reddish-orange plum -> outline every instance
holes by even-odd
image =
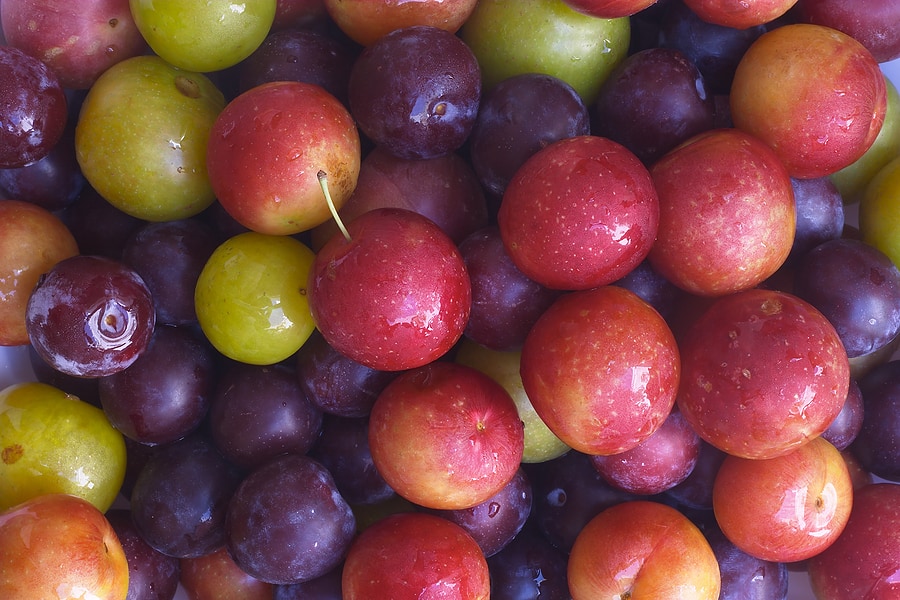
[[[394,600],[421,600],[425,598],[440,598],[446,600],[487,600],[490,596],[490,578],[486,560],[478,544],[462,527],[444,518],[424,513],[406,512],[385,517],[363,530],[350,547],[342,572],[343,600],[370,600],[374,598],[390,598]]]
[[[433,509],[466,509],[483,502],[500,491],[517,473],[524,449],[524,428],[515,404],[505,388],[485,374],[471,367],[447,361],[437,361],[431,364],[402,373],[381,392],[371,410],[369,425],[369,443],[373,462],[387,483],[399,494],[414,503]]]
[[[659,218],[659,205],[656,191],[647,169],[633,153],[609,138],[584,135],[559,140],[540,150],[519,167],[505,190],[497,217],[504,244],[512,260],[523,273],[546,287],[567,290],[587,289],[611,283],[626,275],[646,257],[656,235]]]
[[[680,374],[680,357],[673,334],[664,320],[651,306],[632,292],[618,286],[604,286],[595,289],[571,292],[560,297],[537,321],[528,335],[522,349],[520,370],[525,391],[538,415],[565,444],[586,454],[597,455],[616,454],[631,449],[646,439],[662,425],[674,405]]]
[[[823,433],[840,412],[848,395],[850,371],[847,355],[835,329],[822,313],[800,298],[783,292],[758,288],[719,298],[689,327],[681,341],[682,378],[677,403],[684,416],[701,438],[727,453],[753,459],[771,458],[789,452]]]
[[[360,138],[355,123],[344,105],[321,86],[295,81],[280,81],[259,85],[243,93],[227,104],[215,121],[210,134],[206,159],[211,186],[222,207],[240,224],[259,233],[275,235],[289,235],[308,230],[332,217],[318,178],[319,170],[327,174],[329,191],[337,208],[342,206],[356,186],[361,160]]]
[[[796,210],[790,176],[776,154],[759,140],[737,129],[714,129],[698,134],[665,155],[650,168],[658,194],[660,214],[657,238],[647,257],[654,269],[677,286],[695,295],[718,296],[753,287],[774,274],[788,257],[794,240]]]
[[[406,209],[387,207],[368,211],[347,225],[347,239],[337,233],[320,249],[310,270],[307,291],[310,309],[318,329],[329,344],[345,356],[370,368],[388,371],[398,371],[423,366],[447,353],[462,336],[471,310],[471,283],[462,257],[456,245],[438,225],[423,215]]]
[[[271,600],[273,596],[273,585],[255,578],[244,571],[233,561],[225,546],[206,555],[180,559],[180,583],[192,600],[217,600],[223,598],[239,598],[243,600]]]
[[[599,598],[646,600],[665,598],[689,598],[693,600],[718,600],[721,582],[718,564],[712,549],[701,531],[684,515],[672,507],[651,501],[636,500],[623,502],[606,509],[590,520],[576,539],[569,556],[568,569],[569,590],[574,600],[595,600]]]
[[[354,41],[364,46],[368,46],[391,31],[406,27],[421,25],[436,27],[452,33],[456,33],[474,9],[477,0],[419,0],[412,2],[404,0],[323,0],[328,14],[345,34]]]
[[[74,256],[79,251],[75,238],[65,224],[51,212],[34,204],[16,200],[0,200],[0,346],[28,345],[29,339],[26,329],[26,308],[28,299],[40,276],[61,260]]]
[[[840,452],[824,438],[819,437],[785,455],[759,460],[728,456],[720,466],[713,488],[713,504],[716,520],[727,538],[747,554],[772,562],[793,562],[805,560],[821,552],[835,541],[845,527],[853,502],[853,484],[846,464]]]
[[[72,600],[89,598],[99,600],[125,600],[128,591],[129,575],[127,558],[113,527],[100,510],[82,498],[66,494],[48,494],[35,497],[0,514],[0,598],[21,600],[44,600],[48,598]]]
[[[854,504],[844,530],[834,543],[807,562],[811,586],[817,598],[832,600],[874,600],[896,598],[900,592],[900,485],[888,483],[872,483],[859,488],[854,494]]]
[[[729,27],[737,29],[746,29],[767,24],[782,16],[796,4],[798,0],[754,0],[750,2],[742,0],[684,0],[684,3],[704,21],[725,27]]]
[[[849,35],[825,26],[799,23],[776,28],[759,37],[742,57],[736,69],[729,97],[731,116],[736,127],[758,137],[773,148],[792,176],[798,178],[813,178],[827,176],[853,163],[863,155],[873,143],[883,124],[887,107],[887,87],[878,63],[869,50]]]
[[[100,0],[84,3],[73,3],[66,0],[6,0],[0,4],[0,20],[8,44],[18,48],[46,63],[56,74],[64,88],[77,90],[89,88],[100,74],[116,63],[145,51],[146,44],[133,19],[128,0]]]

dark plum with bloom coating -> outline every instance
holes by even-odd
[[[876,248],[859,240],[842,238],[824,242],[808,252],[798,264],[794,285],[794,293],[814,306],[826,316],[838,332],[849,357],[853,358],[877,351],[893,340],[900,331],[900,272],[888,256]]]
[[[259,467],[246,477],[235,492],[229,504],[225,527],[227,548],[234,560],[244,571],[260,580],[282,585],[302,582],[322,576],[338,566],[345,555],[356,533],[356,521],[350,506],[338,491],[332,477],[325,467],[311,458],[294,454],[284,454]]]
[[[636,154],[646,164],[652,164],[665,153],[694,135],[713,128],[715,123],[715,107],[712,94],[708,91],[704,78],[693,62],[679,50],[667,48],[650,48],[635,53],[625,59],[610,75],[601,87],[595,106],[591,129],[593,134],[607,137],[620,143]]]
[[[58,78],[45,63],[12,46],[0,46],[0,168],[13,168],[22,167],[48,155],[63,135],[68,118],[66,97]]]
[[[502,80],[482,99],[477,118],[469,139],[470,154],[473,167],[485,189],[494,194],[502,194],[517,169],[534,153],[556,140],[590,134],[590,122],[588,109],[579,95],[569,84],[554,76],[537,73],[524,73]]]
[[[79,255],[59,262],[40,279],[28,302],[26,313],[26,328],[32,344],[39,355],[52,366],[63,373],[80,377],[100,377],[122,371],[136,361],[149,344],[155,327],[156,317],[151,292],[137,272],[119,261],[92,255]]]
[[[477,59],[465,43],[452,33],[430,26],[413,26],[393,31],[366,48],[355,62],[349,79],[349,107],[362,132],[378,145],[401,158],[433,158],[459,149],[469,136],[477,116],[481,92],[481,74]]]

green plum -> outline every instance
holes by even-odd
[[[537,463],[555,459],[571,449],[552,432],[537,414],[526,393],[519,372],[521,351],[500,351],[486,348],[464,337],[459,346],[455,358],[456,362],[475,368],[498,382],[512,397],[524,426],[524,448],[522,463]]]
[[[845,204],[851,204],[859,201],[868,183],[878,172],[884,166],[894,158],[900,155],[900,96],[896,87],[891,80],[886,77],[887,97],[887,105],[884,122],[880,131],[869,150],[852,164],[834,173],[830,177],[843,197]]]
[[[44,494],[63,493],[75,495],[89,502],[102,512],[111,507],[119,492],[125,477],[126,449],[123,435],[112,426],[102,410],[51,385],[35,382],[12,384],[0,391],[0,511]]]
[[[315,327],[306,296],[307,277],[314,260],[314,252],[293,237],[247,232],[230,237],[214,251],[202,270],[195,288],[195,307],[201,329],[215,348],[231,359],[248,364],[265,365],[277,363],[293,355],[311,335]]]
[[[116,64],[101,75],[86,95],[76,127],[75,144],[77,159],[84,176],[97,192],[115,207],[132,216],[150,221],[164,221],[181,219],[200,213],[214,201],[215,197],[210,184],[206,164],[207,145],[213,123],[226,104],[223,94],[205,75],[177,69],[156,56],[147,55],[131,58]]]
[[[631,36],[630,18],[601,19],[577,12],[561,0],[481,0],[460,31],[461,36],[475,54],[482,69],[483,85],[486,91],[506,78],[523,73],[536,72],[554,76],[571,85],[588,105],[593,103],[602,84],[611,72],[627,55]]]
[[[258,48],[270,31],[275,18],[277,0],[208,0],[204,2],[179,0],[129,0],[130,8],[138,29],[154,52],[173,65],[183,69],[201,72],[218,71],[236,65]]]
[[[900,196],[900,155],[882,167],[867,185],[859,205],[859,228],[863,241],[877,248],[889,257],[895,264],[900,265],[900,205],[897,201]]]

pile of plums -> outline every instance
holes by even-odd
[[[0,395],[0,596],[28,600],[51,588],[65,597],[213,599],[532,598],[758,598],[875,599],[900,595],[900,293],[900,97],[884,66],[900,58],[900,4],[889,0],[423,0],[261,0],[197,2],[2,0],[0,21],[0,346],[23,353],[38,384],[15,383]],[[126,454],[123,468],[95,469],[80,441],[66,453],[64,427],[89,412],[112,426],[96,447]],[[92,487],[118,494],[113,506],[82,502]],[[31,569],[41,552],[72,568]],[[34,450],[68,457],[51,472]],[[41,542],[25,543],[21,532],[38,524]]]

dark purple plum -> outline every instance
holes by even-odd
[[[831,323],[837,331],[849,357],[854,358],[873,353],[890,343],[900,333],[900,271],[884,253],[860,240],[843,238],[826,241],[807,252],[798,263],[794,280],[794,293],[817,308]]]
[[[520,468],[511,480],[498,493],[481,503],[468,509],[444,510],[435,510],[427,511],[452,521],[465,529],[476,541],[486,557],[490,557],[498,553],[520,533],[531,513],[533,494],[531,483],[526,473]]]
[[[125,243],[144,221],[127,214],[112,205],[90,186],[86,185],[79,196],[67,207],[62,211],[61,216],[75,238],[82,254],[97,255],[120,260]]]
[[[238,87],[240,93],[258,85],[274,81],[297,81],[319,85],[345,104],[347,103],[347,91],[351,68],[357,55],[357,48],[343,40],[317,29],[286,28],[272,32],[252,54],[237,65]]]
[[[378,395],[399,373],[377,370],[363,365],[341,354],[330,345],[319,332],[315,331],[295,355],[297,372],[300,384],[308,399],[325,413],[346,417],[364,417],[368,415]]]
[[[143,540],[133,522],[130,510],[126,508],[113,508],[105,513],[123,548],[128,564],[129,578],[127,600],[167,600],[175,597],[178,588],[180,573],[180,560],[157,551]]]
[[[404,208],[426,216],[437,224],[457,244],[468,235],[486,225],[489,220],[488,202],[471,165],[456,152],[429,159],[408,159],[396,157],[384,149],[376,147],[367,154],[361,164],[356,188],[339,211],[340,218],[345,225],[364,213],[377,208],[388,207]],[[314,229],[312,239],[314,249],[320,248],[332,237],[340,233],[334,221],[329,220]]]
[[[566,553],[570,551],[575,539],[587,522],[603,510],[618,503],[643,497],[617,489],[606,482],[593,466],[588,455],[573,450],[560,457],[546,462],[524,465],[533,487],[533,503],[531,519],[540,532],[556,547]]]
[[[664,154],[692,136],[711,129],[715,126],[715,104],[700,72],[687,56],[673,48],[651,48],[628,56],[618,65],[603,83],[593,107],[591,130],[593,134],[606,137],[623,145],[636,155],[644,164],[650,165]]]
[[[890,481],[900,482],[900,360],[894,359],[877,366],[860,378],[859,385],[863,400],[863,424],[858,434],[848,450],[855,456],[863,469],[877,476]]]
[[[350,506],[340,494],[329,472],[318,462],[306,456],[285,454],[258,467],[243,480],[229,503],[226,524],[226,547],[237,565],[257,579],[280,585],[298,583],[324,576],[342,562],[356,533],[356,521]]]
[[[123,436],[126,450],[126,465],[125,476],[120,491],[120,495],[126,500],[130,498],[135,483],[139,477],[144,467],[152,456],[156,454],[167,446],[149,445],[137,442],[126,436]]]
[[[693,470],[698,460],[701,440],[676,407],[669,415],[660,427],[652,435],[632,449],[618,454],[602,456],[591,456],[591,462],[600,475],[613,486],[627,492],[643,495],[653,495],[661,493],[684,481]]]
[[[807,179],[792,179],[796,210],[796,225],[795,238],[787,262],[794,263],[819,244],[842,237],[845,223],[844,201],[835,184],[828,177]]]
[[[680,0],[673,0],[665,6],[665,18],[661,21],[659,33],[659,46],[678,50],[688,57],[696,66],[703,76],[711,93],[719,95],[728,95],[735,70],[741,58],[752,43],[767,30],[764,26],[739,29],[714,24],[703,20]]]
[[[198,218],[173,221],[146,223],[134,232],[122,248],[122,261],[137,271],[153,294],[158,323],[170,325],[189,325],[197,322],[194,301],[194,289],[200,273],[211,255],[218,245],[218,237],[210,226]]]
[[[61,261],[40,278],[28,301],[26,311],[26,329],[35,350],[51,367],[70,375],[80,377],[101,377],[122,371],[135,362],[148,346],[155,328],[155,311],[151,292],[136,271],[119,261],[103,257],[82,254]]]
[[[481,75],[477,59],[461,39],[452,33],[436,27],[420,25],[395,30],[365,48],[355,62],[350,75],[348,90],[350,110],[363,133],[377,145],[402,158],[432,158],[460,149],[466,141],[476,120],[481,94]]]
[[[569,600],[567,573],[567,555],[557,547],[553,546],[529,520],[518,535],[501,550],[487,559],[491,580],[491,599],[496,600]]]
[[[481,183],[489,193],[500,197],[516,170],[532,155],[556,140],[590,134],[590,119],[588,110],[579,94],[567,83],[550,75],[535,73],[525,73],[502,80],[482,99],[477,117],[468,142],[471,162]]]
[[[666,491],[665,496],[672,499],[677,505],[692,509],[705,510],[712,509],[712,492],[714,480],[722,463],[727,455],[712,445],[702,440],[697,461],[692,471],[685,480]]]
[[[717,525],[711,513],[705,513],[698,524],[708,541],[719,564],[721,580],[720,600],[786,600],[788,596],[789,579],[787,564],[763,560],[748,554],[737,547],[728,539]]]
[[[60,210],[70,205],[81,194],[86,182],[76,159],[73,134],[70,127],[52,148],[47,155],[25,166],[14,168],[0,169],[0,197],[20,200],[33,203],[53,212]]]
[[[340,564],[329,572],[319,577],[301,583],[280,585],[274,586],[273,600],[342,600],[342,576],[343,564]]]
[[[821,435],[839,450],[844,451],[856,439],[862,427],[864,416],[864,406],[861,389],[856,378],[851,377],[847,398],[840,412],[825,431]]]
[[[16,168],[25,166],[48,155],[64,134],[68,120],[68,110],[66,96],[57,76],[45,63],[17,48],[0,45],[0,127],[0,168]]]
[[[163,325],[157,326],[147,348],[135,362],[123,371],[101,378],[98,383],[101,406],[112,424],[127,437],[144,444],[164,444],[176,441],[197,429],[206,416],[212,397],[216,376],[216,354],[206,340],[193,329]]]
[[[497,225],[491,225],[471,234],[459,244],[459,249],[468,270],[472,289],[472,302],[469,320],[464,331],[466,337],[479,344],[495,350],[513,350],[521,347],[528,333],[538,318],[559,296],[561,292],[547,288],[528,277],[517,268],[505,249]]]
[[[644,260],[625,276],[612,284],[630,290],[649,304],[667,320],[671,319],[674,315],[678,301],[684,295],[683,291],[661,275],[654,269],[648,260]]]
[[[239,472],[222,456],[211,442],[201,435],[195,434],[162,447],[148,458],[134,484],[130,497],[130,505],[135,526],[143,539],[153,548],[167,555],[182,558],[202,556],[220,548],[225,544],[225,528],[226,512],[231,498],[241,481]]]
[[[395,492],[387,483],[375,467],[369,446],[368,433],[368,419],[341,417],[326,414],[322,421],[321,433],[315,445],[309,452],[309,456],[316,459],[326,467],[332,475],[339,491],[350,504],[357,505],[375,504],[391,498]]]
[[[283,453],[305,454],[313,447],[319,435],[322,423],[322,413],[307,397],[300,384],[295,370],[288,364],[265,366],[230,363],[218,379],[209,412],[209,431],[213,441],[226,458],[241,468],[253,468]]]

